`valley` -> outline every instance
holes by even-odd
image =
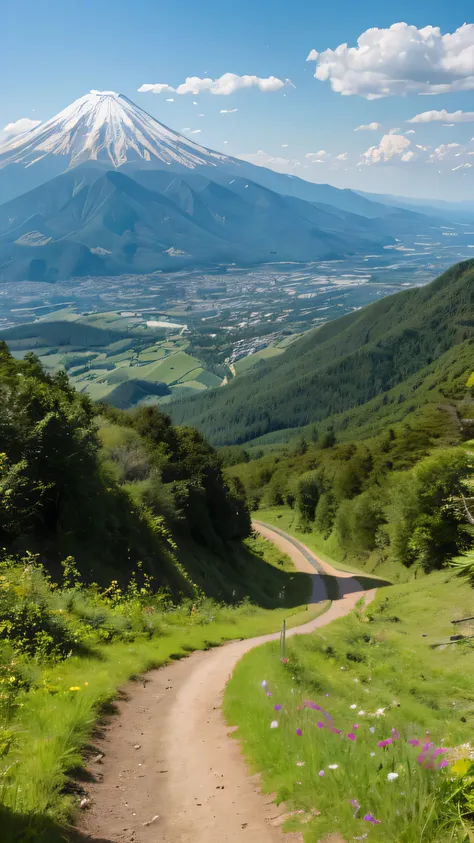
[[[474,239],[459,226],[456,236],[443,239],[443,229],[437,229],[432,238],[405,239],[394,249],[386,249],[384,254],[355,256],[340,260],[298,264],[273,263],[251,269],[234,266],[209,271],[189,270],[151,275],[77,279],[44,286],[43,282],[16,282],[0,286],[0,338],[5,338],[14,356],[20,358],[32,350],[50,373],[65,368],[74,387],[96,400],[106,400],[121,408],[150,403],[164,404],[225,384],[261,361],[281,354],[300,334],[402,289],[423,285],[461,257],[471,257]]]

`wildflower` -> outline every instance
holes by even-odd
[[[359,680],[356,676],[353,681],[356,683],[360,682],[359,681]]]
[[[267,681],[265,680],[264,679],[261,683],[261,687],[265,688],[267,685]]]
[[[389,774],[388,772],[387,779],[390,783],[398,778],[398,773],[394,772],[390,772]]]
[[[347,736],[348,739],[354,742],[356,739],[356,735],[353,733],[348,733]]]
[[[84,686],[86,686],[87,687],[89,683],[86,681],[85,683],[84,681]]]
[[[288,664],[289,659],[287,658],[281,658],[281,663],[285,665]]]
[[[372,725],[369,729],[369,730],[373,735],[375,732],[375,727],[373,726]]]
[[[375,825],[381,823],[381,821],[374,818],[372,814],[371,813],[367,813],[364,817],[363,819],[366,821],[371,823]]]
[[[355,708],[356,710],[357,706],[356,704],[352,704],[350,707],[350,709],[354,710]]]
[[[267,697],[272,697],[272,693],[271,691],[267,691],[266,693]]]
[[[442,760],[441,760],[439,764],[439,767],[442,768],[449,766],[449,761],[446,759]]]
[[[281,704],[277,704],[274,706],[274,710],[278,712],[278,710],[279,712],[282,708]]]
[[[360,804],[357,799],[351,799],[350,802],[351,806],[355,809],[353,815],[354,819],[356,818],[357,814],[360,809]]]
[[[321,777],[323,777],[325,775],[325,771],[324,770],[320,770],[318,775]]]
[[[394,740],[399,740],[401,736],[399,732],[394,728],[392,728],[392,735]]]
[[[420,744],[419,740],[415,739],[412,739],[408,740],[408,743],[413,746],[419,746]]]
[[[76,692],[81,690],[80,686],[71,686],[69,690],[73,692]]]
[[[359,725],[357,724],[353,724],[353,729],[355,730],[359,729]]]
[[[364,710],[360,710],[358,713],[358,716],[363,716],[365,715],[365,711]]]
[[[302,730],[300,728],[296,728],[296,730],[295,730],[297,735],[301,737],[302,735]]]
[[[303,702],[303,707],[309,708],[313,710],[320,711],[324,710],[318,705],[312,701],[310,700],[306,700],[304,701]]]
[[[385,708],[380,708],[376,710],[375,715],[375,716],[380,717],[378,716],[383,716],[385,713]]]
[[[272,722],[271,720],[270,728],[273,729],[278,727],[278,722],[277,720],[273,720]]]
[[[330,764],[329,766],[328,764],[328,769],[334,770],[338,768],[339,765],[337,764]]]
[[[371,752],[370,755],[371,757],[375,757],[375,752]]]
[[[306,764],[305,763],[304,761],[298,761],[297,763],[296,761],[296,766],[301,767],[302,767]]]
[[[324,723],[320,721],[317,721],[317,727],[321,729],[324,728]]]
[[[383,748],[387,747],[388,746],[393,743],[392,738],[388,738],[378,742],[378,747]]]

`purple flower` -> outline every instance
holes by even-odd
[[[302,735],[302,730],[299,728],[296,729],[296,734],[301,737]]]
[[[350,801],[350,805],[355,809],[353,815],[354,819],[356,818],[357,814],[361,807],[357,799],[351,799]]]
[[[310,700],[306,700],[304,701],[303,702],[303,706],[310,709],[318,711],[322,711],[322,708],[314,702]]]
[[[419,746],[420,744],[419,740],[413,738],[413,739],[408,740],[408,743],[413,746]]]
[[[399,740],[401,736],[399,732],[394,728],[392,728],[392,735],[394,740]]]
[[[393,742],[392,738],[387,738],[387,739],[379,741],[378,743],[378,747],[383,748],[384,748],[392,744]]]
[[[359,725],[357,724],[353,724],[353,729],[355,730],[359,729]]]
[[[375,819],[371,813],[367,813],[364,817],[364,820],[373,824],[379,824],[382,822],[379,820]]]
[[[325,771],[324,770],[320,770],[318,775],[321,777],[323,777],[325,775]]]
[[[347,736],[348,739],[352,741],[355,741],[356,739],[356,735],[353,733],[348,733]]]
[[[266,693],[267,697],[272,697],[272,693],[271,691],[267,691]]]
[[[274,710],[276,711],[280,711],[282,709],[282,705],[281,704],[277,704],[274,706]]]
[[[442,760],[441,760],[439,764],[439,767],[442,768],[449,766],[449,761],[446,759]]]
[[[322,721],[317,721],[317,727],[321,729],[324,728],[324,723],[320,722]]]

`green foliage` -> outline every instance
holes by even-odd
[[[263,362],[247,375],[238,377],[223,389],[211,390],[190,401],[177,402],[172,406],[173,419],[194,424],[217,444],[241,444],[275,432],[317,424],[339,414],[344,414],[380,396],[382,408],[385,394],[424,369],[438,370],[432,363],[454,348],[465,344],[471,347],[469,371],[472,371],[473,307],[474,261],[466,261],[456,265],[430,284],[390,296],[307,333],[276,359]],[[406,408],[413,396],[400,390],[397,399]],[[465,373],[463,387],[468,379]],[[365,413],[364,422],[370,421]]]

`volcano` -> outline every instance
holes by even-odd
[[[162,124],[122,94],[94,90],[75,101],[50,120],[0,146],[0,280],[66,280],[72,277],[129,274],[238,264],[249,266],[270,261],[311,261],[337,259],[356,252],[379,251],[417,225],[417,231],[431,231],[432,220],[414,212],[382,205],[348,190],[306,182],[206,148]]]

